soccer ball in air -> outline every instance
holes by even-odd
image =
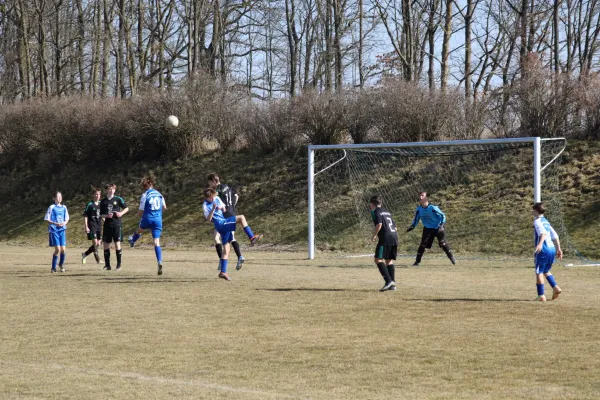
[[[173,115],[171,115],[167,117],[166,124],[168,128],[175,128],[179,125],[179,121],[177,117]]]

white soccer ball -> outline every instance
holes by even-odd
[[[179,121],[178,117],[174,116],[175,115],[171,115],[167,117],[166,123],[167,127],[171,128],[175,128],[179,125]]]

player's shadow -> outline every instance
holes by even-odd
[[[101,279],[103,283],[112,284],[136,284],[159,283],[196,283],[204,281],[208,281],[210,279],[182,279],[156,278],[134,277],[116,277],[114,278],[106,277]]]
[[[312,292],[372,292],[372,290],[362,289],[356,289],[334,288],[258,288],[254,290],[260,291],[283,292],[305,291]]]
[[[446,302],[450,303],[455,302],[531,302],[531,300],[521,299],[499,298],[457,298],[435,299],[420,299],[404,299],[404,301],[414,301],[433,302],[446,303]]]

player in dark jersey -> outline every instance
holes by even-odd
[[[207,176],[208,184],[207,186],[216,190],[218,196],[225,205],[227,210],[223,213],[225,218],[234,217],[236,216],[236,208],[239,196],[234,188],[226,184],[221,183],[219,177],[216,173],[212,173]],[[240,246],[235,237],[234,232],[232,232],[233,238],[231,244],[236,254],[237,258],[236,270],[240,270],[245,260],[241,252]],[[215,229],[215,248],[220,259],[222,257],[223,245],[221,236]]]
[[[110,259],[110,247],[111,241],[115,243],[117,263],[116,270],[120,270],[121,266],[122,252],[121,242],[123,241],[121,217],[126,214],[129,210],[123,198],[115,195],[116,185],[111,183],[105,186],[106,197],[100,203],[100,210],[101,216],[104,220],[102,240],[104,245],[104,251],[105,265],[104,269],[111,270]]]
[[[377,242],[375,252],[374,261],[385,281],[384,285],[379,291],[396,290],[395,277],[395,269],[394,262],[397,256],[398,235],[395,223],[390,212],[382,207],[382,199],[378,196],[373,196],[370,200],[369,204],[371,211],[373,221],[375,225],[373,240]]]
[[[99,265],[100,261],[98,253],[98,248],[101,244],[102,238],[101,234],[102,222],[100,211],[100,206],[101,190],[93,188],[92,193],[92,200],[87,204],[83,213],[84,223],[84,228],[87,234],[87,239],[93,241],[91,245],[82,255],[82,264],[85,264],[87,256],[93,253],[96,261]]]

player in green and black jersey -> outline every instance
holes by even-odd
[[[102,239],[101,235],[102,221],[100,210],[100,203],[101,191],[98,189],[92,189],[92,200],[88,202],[83,213],[84,223],[84,228],[87,234],[87,238],[92,241],[92,245],[82,254],[82,264],[86,264],[86,259],[88,255],[93,253],[97,263],[100,263],[100,259],[98,253],[98,247],[100,246]]]
[[[381,291],[392,290],[396,290],[395,279],[395,270],[394,261],[397,256],[398,235],[395,223],[390,212],[382,207],[382,199],[378,196],[373,196],[370,200],[369,206],[370,206],[372,217],[375,227],[373,241],[377,241],[377,245],[375,251],[374,261],[385,281]]]
[[[102,239],[104,246],[104,251],[105,265],[104,269],[111,270],[110,259],[110,247],[111,241],[115,243],[117,263],[116,270],[120,270],[121,266],[122,250],[121,244],[123,240],[121,217],[126,214],[129,210],[123,198],[115,195],[116,188],[116,184],[108,184],[105,188],[106,197],[100,203],[100,210],[101,216],[104,220]]]

